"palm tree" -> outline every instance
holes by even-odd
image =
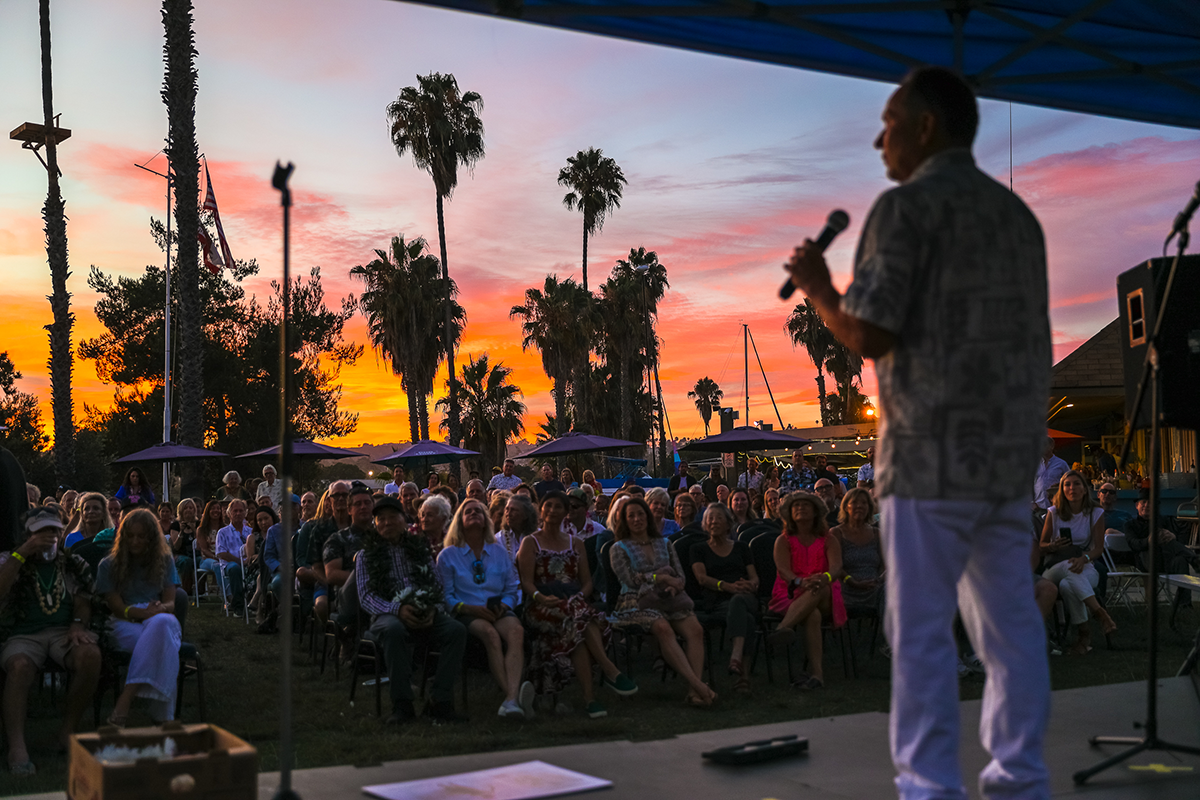
[[[787,320],[785,326],[794,346],[803,345],[817,370],[816,380],[818,389],[822,426],[831,424],[826,391],[824,373],[827,363],[839,343],[826,326],[810,299],[805,298],[804,302],[797,305]]]
[[[539,423],[539,431],[535,437],[535,443],[541,444],[552,441],[570,430],[570,426],[571,422],[569,418],[565,418],[565,424],[559,425],[559,417],[553,416],[547,413],[545,422]]]
[[[442,271],[443,292],[446,299],[442,342],[446,347],[449,386],[450,438],[453,443],[459,441],[458,421],[461,417],[457,395],[453,348],[459,337],[452,333],[452,294],[448,266],[443,207],[443,200],[450,198],[457,184],[459,165],[469,169],[484,156],[483,126],[479,114],[483,105],[481,96],[475,92],[461,92],[453,74],[432,73],[426,76],[417,76],[419,87],[405,87],[386,110],[393,144],[399,156],[410,152],[418,168],[429,172],[434,181]]]
[[[49,0],[39,0],[42,92],[48,191],[43,211],[47,256],[52,285],[50,301],[54,321],[45,328],[49,332],[52,409],[54,433],[54,469],[57,482],[74,481],[75,465],[75,436],[73,422],[71,337],[74,317],[70,310],[70,296],[66,287],[69,271],[65,209],[60,187],[53,105],[50,15]]]
[[[561,169],[558,176],[558,184],[572,190],[562,200],[567,210],[580,210],[583,215],[582,287],[588,291],[587,268],[587,251],[589,235],[599,232],[607,215],[620,206],[622,188],[627,182],[619,165],[611,158],[605,157],[599,148],[590,148],[567,159],[567,166]]]
[[[632,429],[633,401],[634,392],[630,381],[633,356],[638,358],[638,375],[645,374],[649,384],[649,376],[657,360],[658,344],[651,322],[668,285],[665,266],[658,262],[656,253],[643,248],[631,249],[628,260],[618,260],[609,278],[601,287],[602,300],[600,314],[604,327],[602,351],[611,366],[614,359],[621,410],[620,438],[629,438]]]
[[[427,399],[433,392],[434,377],[445,351],[441,322],[449,312],[452,319],[453,348],[465,324],[465,310],[451,298],[457,294],[457,285],[451,280],[450,308],[447,313],[446,298],[439,284],[439,263],[436,257],[426,252],[427,242],[420,236],[406,243],[402,235],[391,240],[390,253],[376,249],[376,259],[365,265],[356,266],[350,270],[350,275],[363,281],[366,287],[356,303],[366,319],[373,348],[390,363],[394,374],[400,375],[408,400],[411,441],[427,438],[429,429]]]
[[[162,17],[165,34],[164,56],[165,72],[161,95],[168,112],[169,133],[166,152],[175,187],[175,218],[178,234],[175,262],[179,303],[179,342],[176,370],[179,400],[178,439],[181,444],[203,446],[205,423],[204,413],[203,356],[204,342],[199,270],[198,237],[200,222],[198,205],[199,161],[195,130],[195,104],[197,92],[197,76],[194,63],[196,53],[191,0],[163,0]]]
[[[864,362],[862,356],[849,349],[839,341],[835,339],[831,354],[826,361],[826,369],[835,380],[837,386],[836,401],[836,409],[833,408],[835,401],[832,395],[829,399],[832,413],[838,420],[831,424],[850,424],[853,420],[853,409],[861,405],[866,400],[857,388],[861,383],[861,373]]]
[[[485,465],[497,464],[502,461],[508,441],[524,432],[523,416],[526,410],[525,404],[517,399],[522,393],[519,387],[508,382],[513,370],[500,363],[490,364],[488,353],[483,353],[478,360],[468,356],[468,363],[461,369],[462,413],[460,424],[466,448],[478,450]],[[447,411],[439,427],[449,430],[448,396],[437,400],[437,408]]]
[[[542,289],[532,288],[526,290],[524,305],[511,307],[510,317],[522,317],[523,351],[533,346],[541,352],[544,370],[554,383],[555,417],[560,420],[568,419],[567,402],[570,382],[579,378],[581,361],[587,359],[591,344],[590,317],[591,300],[585,291],[570,278],[561,281],[554,275],[548,275]],[[581,405],[578,392],[574,392],[577,408]]]
[[[705,426],[705,436],[709,436],[709,425],[714,410],[719,407],[719,403],[723,396],[723,392],[715,381],[706,376],[697,381],[692,391],[688,391],[688,397],[693,399]]]

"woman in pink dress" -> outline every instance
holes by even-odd
[[[824,502],[815,495],[804,492],[792,492],[780,502],[779,515],[783,523],[783,531],[774,544],[774,559],[777,573],[769,608],[784,618],[768,640],[775,644],[784,644],[794,638],[794,629],[803,624],[812,674],[799,676],[794,686],[808,690],[823,687],[822,621],[831,620],[836,628],[844,625],[847,617],[841,594],[840,575],[842,568],[841,548],[837,537],[828,536]]]

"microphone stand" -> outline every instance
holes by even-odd
[[[292,737],[292,605],[294,574],[292,544],[293,506],[292,502],[293,442],[289,411],[289,344],[288,327],[290,308],[290,209],[292,202],[288,181],[295,167],[290,161],[286,167],[277,162],[272,179],[272,186],[281,192],[281,204],[283,211],[283,253],[280,337],[280,479],[282,483],[281,522],[281,593],[279,614],[281,633],[279,640],[282,664],[280,672],[280,783],[273,800],[299,800],[299,796],[291,787],[291,777],[294,748]]]
[[[1146,354],[1130,421],[1130,434],[1126,437],[1118,469],[1124,471],[1130,454],[1134,429],[1148,391],[1150,396],[1151,418],[1149,455],[1150,483],[1148,574],[1145,590],[1149,633],[1146,718],[1141,727],[1145,734],[1139,737],[1095,736],[1088,739],[1090,745],[1123,744],[1131,747],[1091,767],[1074,773],[1073,780],[1076,785],[1081,785],[1094,775],[1146,751],[1161,751],[1200,755],[1200,748],[1168,742],[1160,738],[1158,732],[1157,684],[1158,678],[1158,603],[1159,561],[1158,557],[1159,535],[1159,449],[1161,380],[1159,358],[1160,335],[1171,291],[1179,262],[1188,245],[1189,237],[1186,219],[1177,218],[1172,235],[1179,234],[1178,249],[1170,267],[1156,313],[1153,331],[1148,341]]]

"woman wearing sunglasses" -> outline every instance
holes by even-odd
[[[451,521],[437,564],[444,588],[447,610],[467,627],[469,633],[481,640],[486,650],[490,671],[505,698],[498,711],[499,717],[532,718],[534,688],[530,682],[521,680],[524,667],[523,628],[513,611],[519,602],[518,580],[512,559],[503,545],[496,541],[488,509],[480,501],[469,499],[462,503]]]

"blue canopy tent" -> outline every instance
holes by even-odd
[[[979,96],[1046,107],[1190,128],[1200,128],[1200,4],[1194,0],[847,0],[585,0],[411,0],[422,4],[504,17],[573,30],[856,77],[897,83],[911,67],[929,63],[955,68],[974,85]]]

